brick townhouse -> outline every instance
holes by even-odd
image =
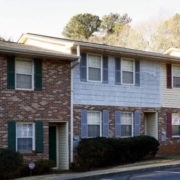
[[[22,153],[26,162],[34,161],[41,158],[52,159],[55,161],[55,167],[62,169],[69,169],[70,135],[70,124],[71,78],[71,68],[70,63],[77,60],[79,56],[56,51],[54,51],[22,44],[9,42],[4,42],[0,41],[0,148],[8,148]]]
[[[100,136],[121,138],[122,137],[130,137],[140,135],[149,135],[155,137],[160,143],[160,149],[158,153],[162,155],[180,155],[180,95],[180,50],[173,48],[169,49],[163,54],[136,50],[112,46],[64,39],[28,33],[21,36],[19,43],[41,47],[51,50],[63,50],[72,55],[81,55],[81,59],[73,66],[72,77],[72,86],[73,92],[71,97],[73,106],[71,106],[71,143],[76,147],[81,138],[86,138]],[[73,152],[71,150],[71,158]]]
[[[112,46],[70,40],[28,33],[21,36],[18,43],[0,42],[0,82],[0,100],[1,104],[0,109],[0,146],[6,148],[6,147],[23,153],[24,157],[27,161],[33,161],[42,158],[54,159],[56,168],[65,169],[69,169],[69,163],[73,161],[73,156],[78,143],[81,138],[87,138],[101,136],[118,138],[142,135],[149,135],[155,137],[160,143],[160,149],[158,154],[165,155],[180,155],[180,98],[179,94],[180,82],[180,50],[172,47],[163,54],[136,50]]]

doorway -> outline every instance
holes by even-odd
[[[157,112],[146,112],[144,113],[145,117],[145,135],[151,136],[157,139],[158,139],[158,121]]]
[[[57,127],[55,126],[49,126],[49,159],[53,161],[54,161],[54,167],[57,167]]]
[[[53,160],[54,162],[54,167],[55,169],[68,170],[69,168],[69,147],[68,130],[68,122],[53,122],[49,123],[49,159]]]

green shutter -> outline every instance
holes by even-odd
[[[34,67],[35,65],[34,72],[34,89],[37,90],[42,90],[42,60],[40,59],[34,59]]]
[[[15,87],[15,58],[12,56],[8,56],[7,59],[7,88],[14,89]]]
[[[35,127],[36,125],[36,133],[35,131],[36,135],[36,152],[38,153],[42,153],[44,148],[43,145],[43,139],[44,141],[43,134],[43,122],[36,122]]]
[[[9,121],[8,124],[8,149],[16,151],[16,123],[13,121]]]

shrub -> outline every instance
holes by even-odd
[[[36,161],[35,162],[35,167],[33,171],[33,174],[39,175],[42,174],[46,174],[51,172],[53,165],[54,167],[54,162],[52,160],[44,159],[40,159]]]
[[[132,162],[141,160],[146,157],[151,157],[155,156],[158,150],[159,143],[154,137],[148,136],[137,136],[139,137],[127,138],[127,139],[129,147],[128,150],[129,148],[128,154],[127,154],[129,158],[128,157],[128,161]]]
[[[113,143],[114,143],[113,139],[103,138],[93,138],[89,139],[83,139],[79,144],[77,148],[77,152],[79,157],[78,161],[80,164],[81,165],[91,167],[95,166],[96,167],[107,166],[112,160],[112,155],[114,154],[115,150],[113,147]]]
[[[158,150],[159,143],[155,138],[148,136],[137,136],[139,137],[123,138],[117,139],[100,137],[96,138],[86,139],[82,139],[79,144],[77,148],[77,152],[78,156],[77,162],[80,166],[89,167],[89,168],[94,167],[100,167],[131,162],[137,161],[141,160],[146,157],[154,157]]]
[[[18,152],[13,151],[8,149],[4,149],[0,148],[0,178],[6,179],[19,176],[19,168],[22,166],[23,162],[23,156]]]
[[[21,177],[30,176],[30,172],[29,165],[28,164],[24,164],[19,168],[20,174]]]

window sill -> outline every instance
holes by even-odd
[[[26,91],[34,91],[34,89],[25,89],[15,88],[15,90]]]
[[[122,136],[119,138],[130,138],[134,136],[132,136]]]
[[[23,151],[18,152],[22,154],[25,156],[35,156],[36,155],[36,151],[34,149],[33,151],[30,152],[30,151],[27,152]]]
[[[98,83],[102,83],[102,81],[99,81],[87,80],[87,82]]]
[[[180,134],[179,136],[172,136],[172,138],[180,138]]]
[[[135,84],[129,84],[123,83],[120,85],[131,86],[135,86]]]

